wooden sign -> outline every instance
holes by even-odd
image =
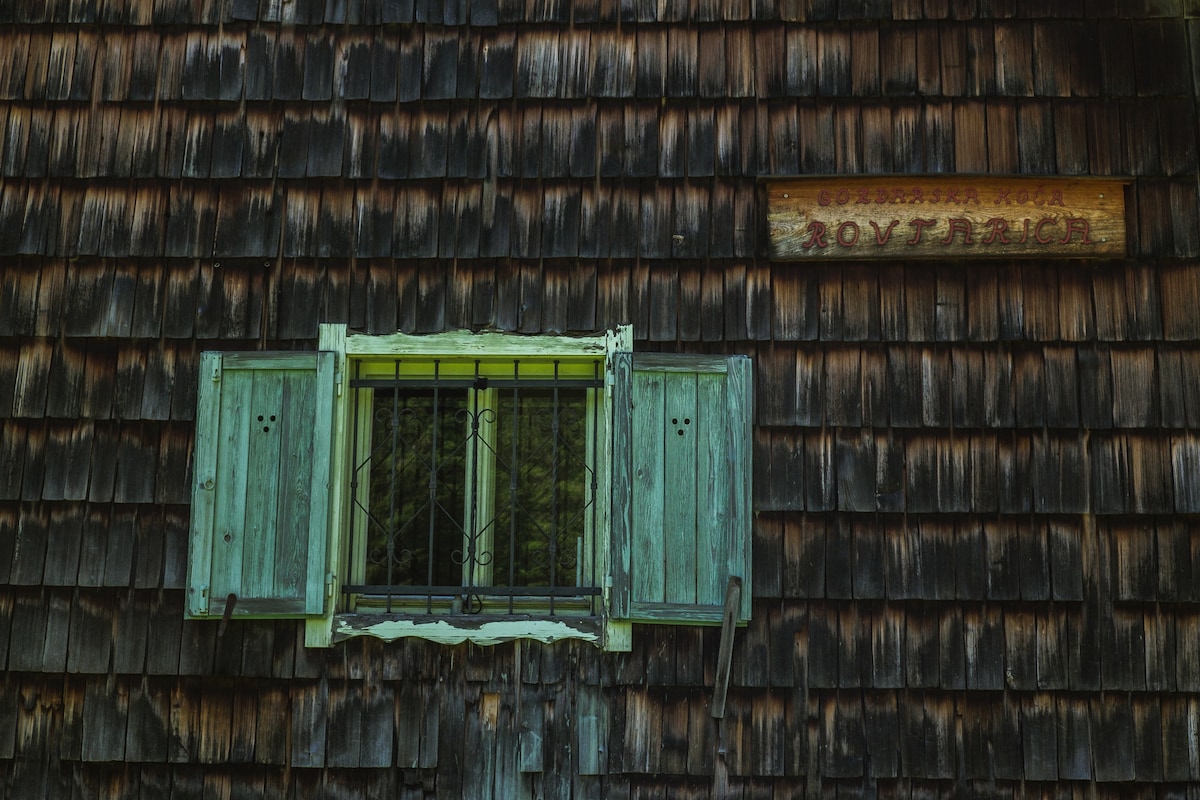
[[[768,216],[770,257],[782,261],[817,259],[898,259],[1024,257],[1049,258],[1120,258],[1126,255],[1124,182],[1116,179],[932,175],[926,176],[829,176],[773,180],[768,183]]]

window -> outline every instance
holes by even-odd
[[[749,588],[751,376],[747,357],[633,354],[629,328],[587,338],[459,332],[429,336],[348,336],[343,326],[323,325],[319,353],[204,353],[198,404],[187,607],[189,617],[296,616],[307,618],[310,645],[355,635],[420,636],[447,641],[577,637],[615,648],[627,646],[630,622],[712,624],[721,622],[726,584],[735,575]],[[749,592],[744,592],[739,617],[749,619]]]
[[[351,608],[415,613],[494,613],[598,614],[601,585],[597,571],[598,474],[596,468],[601,430],[604,356],[446,356],[357,359],[351,365],[350,529],[347,556],[351,581],[341,588]]]

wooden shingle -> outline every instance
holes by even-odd
[[[1185,180],[1170,182],[1168,189],[1169,193],[1169,203],[1174,244],[1173,255],[1182,258],[1193,258],[1200,254],[1200,231],[1194,221],[1200,216],[1200,193],[1195,186]]]
[[[1018,104],[1017,109],[1017,136],[1020,143],[1019,152],[1019,168],[1021,172],[1036,175],[1053,174],[1056,168],[1055,159],[1054,126],[1052,106],[1045,102],[1034,101]]]
[[[60,424],[52,427],[47,443],[47,465],[42,490],[44,499],[57,500],[81,500],[86,498],[92,445],[92,425],[83,423],[74,425]]]
[[[833,28],[821,28],[817,33],[818,90],[821,95],[827,97],[833,97],[852,94],[852,79],[853,45],[849,30]]]
[[[1187,77],[1185,70],[1172,68],[1167,65],[1186,63],[1187,43],[1182,20],[1167,20],[1137,21],[1129,27],[1133,42],[1133,57],[1136,68],[1136,87],[1138,95],[1182,94],[1188,92]]]
[[[40,671],[51,673],[65,671],[69,647],[68,642],[72,597],[68,592],[59,590],[48,592],[44,601],[46,605],[45,618],[44,646],[38,649],[41,658]]]
[[[1200,773],[1197,763],[1181,745],[1181,740],[1176,737],[1187,730],[1195,714],[1194,707],[1189,707],[1189,703],[1178,697],[1166,697],[1161,700],[1163,778],[1168,781],[1194,781]]]
[[[1122,348],[1110,351],[1113,398],[1113,420],[1117,426],[1141,428],[1155,426],[1159,423],[1158,408],[1159,401],[1157,389],[1159,383],[1153,349],[1145,348]]]
[[[819,78],[818,41],[817,32],[814,28],[806,26],[791,26],[786,31],[785,89],[789,96],[813,96],[817,94]],[[731,68],[735,62],[730,60]]]
[[[1038,96],[1065,96],[1072,93],[1074,82],[1074,76],[1071,70],[1073,28],[1070,23],[1038,21],[1033,24],[1033,51],[1038,55],[1034,60],[1034,94]]]
[[[42,339],[29,339],[21,346],[17,362],[13,388],[11,413],[14,418],[34,418],[43,416],[45,412],[49,385],[48,380],[53,354],[53,347],[50,341]]]
[[[952,128],[954,137],[953,150],[953,158],[956,169],[971,172],[986,172],[987,166],[986,112],[981,103],[955,104],[953,111],[953,121]]]
[[[440,30],[427,29],[424,37],[423,60],[421,76],[421,96],[426,99],[445,99],[453,97],[458,93],[457,81],[459,66],[460,44],[459,31],[453,27]]]
[[[836,605],[809,603],[805,629],[801,634],[799,642],[801,651],[805,654],[808,684],[811,688],[836,688],[838,677],[838,622]]]
[[[32,43],[29,30],[14,30],[6,37],[7,51],[4,58],[0,62],[0,95],[6,100],[24,99],[24,86],[26,80],[30,48]]]
[[[1017,22],[1004,22],[995,24],[996,48],[996,89],[1001,95],[1019,96],[1029,96],[1033,94],[1033,29],[1031,23]]]
[[[820,597],[824,595],[824,545],[825,541],[823,520],[813,519],[802,523],[785,521],[783,536],[782,591],[790,597],[802,598],[809,597]]]
[[[780,433],[769,437],[763,436],[756,451],[766,453],[756,460],[755,486],[756,504],[767,509],[801,509],[805,507],[805,491],[803,479],[805,462],[802,452],[796,448],[794,440],[786,434]]]
[[[890,420],[893,427],[913,427],[919,425],[923,414],[921,393],[922,389],[921,352],[911,349],[891,346],[888,351],[888,372],[891,389],[890,394]]]
[[[103,680],[89,680],[86,685],[83,706],[83,721],[81,737],[83,744],[81,757],[85,761],[119,761],[123,759],[128,721],[128,691],[123,684],[106,686]]]

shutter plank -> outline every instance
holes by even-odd
[[[751,361],[745,357],[711,357],[620,354],[616,359],[617,386],[614,396],[614,616],[669,623],[721,623],[725,585],[731,575],[750,580],[750,438],[752,434]],[[750,593],[746,592],[738,614],[742,622],[749,618]],[[629,384],[632,402],[623,393]],[[622,374],[632,370],[628,383]]]
[[[241,589],[246,503],[248,459],[247,443],[251,409],[250,399],[253,388],[253,375],[230,369],[227,363],[222,369],[219,432],[217,442],[217,497],[214,523],[212,560],[208,607],[209,613],[217,613],[217,602],[223,608],[228,593],[242,593]]]
[[[726,397],[724,376],[702,373],[697,380],[697,398],[699,408],[704,409],[704,415],[698,422],[703,439],[697,455],[697,517],[700,522],[696,556],[696,598],[698,602],[714,603],[725,593],[726,571],[722,567],[732,544],[729,536],[731,492],[725,465],[716,456],[722,451],[726,436]]]
[[[663,437],[666,386],[660,374],[635,372],[633,390],[634,415],[632,432],[634,463],[632,472],[633,510],[631,560],[633,597],[640,601],[662,601],[664,597],[664,495],[665,458]]]
[[[612,440],[612,508],[610,517],[611,535],[611,548],[610,557],[613,585],[611,596],[611,613],[618,619],[628,618],[630,611],[630,548],[631,540],[630,529],[632,509],[632,404],[630,394],[632,387],[632,355],[628,353],[615,353],[613,361],[614,388],[612,402],[613,435]]]
[[[236,593],[252,597],[266,596],[275,593],[275,557],[279,510],[281,451],[281,430],[283,423],[283,391],[284,375],[277,371],[256,371],[251,374],[252,395],[249,399],[249,424],[246,432],[247,440],[245,521],[242,536],[241,590]]]
[[[233,613],[240,616],[320,614],[324,613],[332,404],[334,353],[203,353],[199,397],[192,535],[189,565],[189,616],[223,615],[229,594],[238,596]]]
[[[304,586],[307,564],[306,552],[310,538],[308,507],[312,490],[310,478],[313,461],[313,428],[315,401],[313,393],[305,391],[305,382],[300,374],[284,376],[281,386],[281,408],[289,410],[279,421],[279,457],[277,475],[279,504],[278,525],[279,535],[273,540],[273,580],[270,590],[279,595],[285,594],[289,588]]]
[[[664,382],[663,459],[663,541],[665,571],[663,597],[667,602],[692,603],[700,601],[696,594],[697,572],[697,557],[702,551],[699,545],[707,536],[708,525],[697,517],[698,462],[700,421],[697,417],[697,380],[695,375],[683,375]]]
[[[314,398],[313,423],[313,435],[307,454],[302,453],[310,466],[308,496],[303,498],[296,497],[296,503],[308,501],[308,528],[305,550],[308,556],[305,612],[309,614],[325,613],[325,583],[327,568],[327,529],[329,517],[329,496],[332,449],[333,408],[329,401],[332,397],[335,377],[335,355],[331,352],[319,352],[317,356],[316,391],[297,390]]]
[[[732,493],[729,519],[734,536],[729,545],[729,574],[741,577],[743,582],[740,619],[744,621],[749,620],[751,612],[752,587],[752,485],[753,385],[752,364],[748,357],[728,359],[728,374],[726,380],[726,405],[725,412],[727,444],[726,456],[729,473],[726,477]]]
[[[216,494],[213,490],[216,473],[216,439],[218,432],[220,399],[217,384],[211,378],[213,371],[219,369],[220,353],[204,353],[201,357],[200,378],[198,388],[196,422],[196,444],[194,448],[194,481],[188,585],[189,589],[188,610],[189,614],[203,614],[206,610],[205,597],[207,583],[211,568],[212,540],[215,521],[215,506]]]

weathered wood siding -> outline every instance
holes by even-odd
[[[1196,797],[1200,768],[1200,239],[1197,91],[1200,81],[1200,8],[1194,0],[576,0],[397,0],[11,0],[0,4],[0,792],[13,798],[378,797]],[[630,654],[608,656],[585,644],[454,647],[361,640],[308,651],[298,622],[184,621],[186,558],[199,355],[202,350],[314,349],[321,321],[373,332],[493,328],[531,333],[593,330],[632,322],[640,349],[752,355],[756,387],[753,621],[738,634],[723,721],[709,716],[720,634],[716,629],[636,627]],[[762,177],[838,173],[1052,174],[1127,178],[1128,258],[1100,262],[770,263]]]

